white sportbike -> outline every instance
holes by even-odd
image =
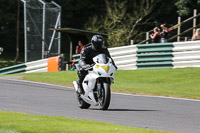
[[[85,77],[82,83],[82,86],[84,90],[84,93],[82,94],[77,94],[78,104],[78,106],[82,109],[88,109],[91,105],[100,106],[98,107],[102,110],[107,110],[110,104],[111,94],[110,86],[114,81],[114,74],[116,70],[115,66],[113,64],[112,59],[108,57],[104,54],[99,54],[93,58],[94,64],[92,67],[87,70],[89,72],[88,73]],[[73,81],[73,84],[76,91],[78,90],[78,86],[77,81]],[[79,67],[76,68],[79,70]]]

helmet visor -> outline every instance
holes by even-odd
[[[102,47],[102,42],[93,42],[93,45],[96,50],[103,48]]]

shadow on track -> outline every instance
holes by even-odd
[[[141,111],[139,112],[146,111],[162,111],[160,110],[151,110],[137,109],[109,109],[107,110],[102,110],[105,111],[134,111],[132,112],[137,111]],[[97,108],[96,108],[92,108],[89,110],[101,110]]]

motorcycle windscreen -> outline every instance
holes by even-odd
[[[97,63],[103,64],[107,64],[109,60],[108,59],[107,55],[103,54],[100,54],[96,56],[97,60]]]

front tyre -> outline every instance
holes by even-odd
[[[77,100],[79,108],[84,109],[88,109],[91,105],[85,102],[80,96],[80,94],[77,94]]]
[[[111,95],[110,88],[110,83],[103,82],[102,85],[102,94],[100,98],[98,98],[99,108],[102,110],[107,110],[110,104]]]

